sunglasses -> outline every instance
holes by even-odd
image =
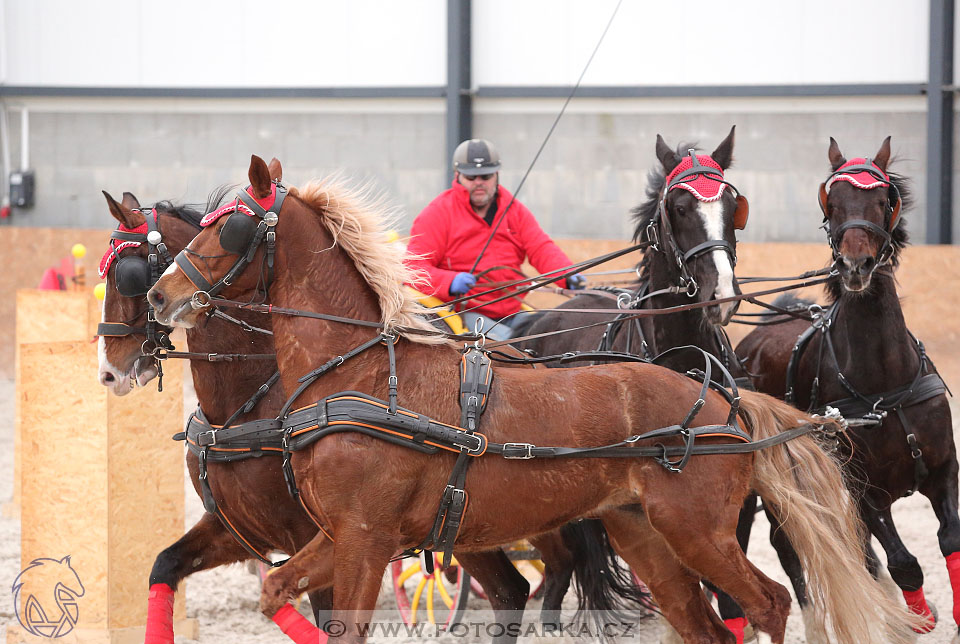
[[[495,176],[495,172],[490,174],[486,174],[471,176],[466,175],[462,175],[466,181],[471,181],[478,181],[476,180],[485,181],[489,181]]]

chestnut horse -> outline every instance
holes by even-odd
[[[290,553],[298,551],[318,533],[317,527],[289,494],[282,475],[280,457],[264,451],[262,457],[228,462],[209,461],[206,474],[218,509],[252,550],[264,556],[274,549]],[[106,255],[105,277],[108,283],[103,308],[103,322],[123,322],[127,328],[105,330],[118,335],[100,336],[99,378],[115,395],[127,395],[135,384],[143,386],[158,374],[155,359],[141,353],[144,336],[126,331],[146,324],[147,304],[143,296],[149,286],[149,274],[141,272],[152,249],[145,243],[133,244],[120,241]],[[172,596],[180,581],[194,572],[254,558],[255,554],[240,544],[217,516],[206,511],[198,523],[176,542],[158,555],[149,578],[148,643],[172,642]],[[247,401],[278,369],[275,359],[233,359],[229,362],[191,359],[193,380],[200,406],[208,421],[219,426]],[[121,203],[105,193],[111,215],[119,221],[122,232],[146,229],[146,216],[154,217],[168,252],[175,256],[197,235],[202,214],[164,202],[143,210],[133,195],[125,192]],[[524,610],[530,585],[501,551],[458,554],[459,563],[482,585],[495,611],[514,619]],[[272,336],[242,330],[239,326],[211,317],[201,325],[186,331],[189,350],[201,356],[243,353],[273,354]],[[278,414],[285,398],[282,388],[274,385],[253,410],[238,417],[237,422]],[[569,557],[556,536],[539,537],[536,544],[548,561],[565,560]],[[187,450],[187,466],[195,489],[202,498],[197,453]],[[270,329],[270,319],[242,310],[235,316],[253,325]],[[142,291],[125,283],[121,288],[130,296],[120,295],[117,284],[117,265],[126,260],[120,280],[142,283]],[[321,607],[329,608],[330,598],[311,591],[315,616]],[[496,640],[506,643],[516,640],[508,634]],[[325,544],[329,557],[333,556],[332,544]]]
[[[810,435],[750,454],[729,453],[691,459],[680,475],[650,458],[533,459],[523,463],[490,456],[478,458],[468,473],[469,507],[456,537],[460,553],[487,549],[548,531],[583,515],[600,517],[615,549],[647,583],[669,621],[687,642],[732,642],[734,638],[713,611],[699,587],[701,577],[710,579],[737,600],[752,623],[782,644],[790,600],[787,591],[748,562],[734,537],[739,508],[752,485],[774,499],[786,518],[784,527],[798,549],[841,643],[872,641],[873,634],[895,642],[907,641],[901,627],[909,614],[886,597],[863,567],[856,522],[838,467]],[[402,405],[452,427],[459,422],[459,352],[440,340],[401,285],[414,277],[404,266],[400,251],[386,242],[382,215],[335,186],[314,182],[300,190],[279,186],[280,168],[253,156],[244,203],[257,203],[262,213],[254,216],[274,235],[252,237],[268,243],[249,247],[247,267],[224,254],[219,235],[235,216],[212,220],[178,259],[192,268],[189,280],[181,267],[169,269],[147,295],[161,322],[190,328],[202,320],[209,303],[190,280],[210,280],[224,296],[249,300],[267,279],[269,307],[304,308],[315,316],[278,316],[273,325],[280,375],[288,392],[298,389],[298,380],[322,363],[329,365],[324,376],[304,382],[298,405],[353,389],[386,399],[397,382]],[[348,625],[369,621],[387,563],[398,551],[420,545],[435,525],[437,503],[455,459],[449,454],[424,454],[360,433],[338,432],[293,451],[290,462],[305,507],[335,540],[333,561],[326,555],[325,536],[318,536],[264,583],[260,609],[292,634],[303,626],[286,602],[298,592],[334,583],[334,618]],[[589,447],[619,443],[628,437],[680,422],[700,395],[701,383],[653,364],[619,364],[564,370],[499,369],[488,396],[483,433],[492,442]],[[815,420],[764,394],[742,392],[739,420],[758,440]],[[731,410],[724,397],[711,389],[705,393],[696,423],[725,426]],[[366,324],[397,334],[396,345],[375,341],[381,336]],[[678,438],[635,440],[637,445],[680,445]],[[348,627],[342,639],[362,642],[364,635]],[[701,437],[703,444],[730,443],[727,437]],[[386,367],[395,354],[395,375]],[[363,345],[370,348],[355,355],[349,352]]]
[[[894,500],[918,490],[929,498],[940,525],[938,537],[954,593],[954,619],[960,624],[960,519],[958,515],[958,468],[951,416],[943,386],[923,348],[906,327],[895,282],[895,271],[908,238],[902,213],[911,205],[906,179],[886,171],[890,158],[890,137],[886,137],[874,158],[846,160],[832,137],[827,155],[833,172],[819,192],[837,275],[826,285],[829,308],[820,313],[813,328],[804,319],[757,328],[736,347],[761,391],[793,401],[801,409],[819,410],[831,404],[847,417],[872,419],[876,425],[851,427],[838,447],[851,475],[863,520],[886,552],[889,572],[911,609],[928,621],[922,631],[933,629],[934,618],[923,595],[923,571],[898,534],[890,511]],[[874,555],[868,563],[875,574],[880,564]],[[795,344],[802,348],[792,357]]]
[[[645,248],[638,270],[641,281],[629,289],[612,291],[632,302],[623,312],[626,316],[635,309],[667,308],[695,301],[705,303],[741,293],[733,270],[736,263],[736,230],[745,228],[748,213],[746,199],[721,181],[724,175],[686,175],[695,171],[688,150],[694,146],[680,145],[674,151],[658,134],[655,151],[660,165],[648,174],[647,199],[632,211],[635,224],[634,241],[657,240],[656,246]],[[561,354],[567,351],[615,350],[649,357],[675,347],[694,345],[714,355],[743,386],[751,387],[749,376],[737,358],[723,329],[736,309],[735,302],[660,316],[653,316],[627,321],[613,321],[609,324],[523,342],[522,347],[542,356]],[[805,581],[796,554],[769,508],[763,505],[772,525],[770,539],[792,582],[808,628],[808,640],[818,621],[808,614]],[[531,335],[610,320],[609,315],[545,311],[522,333]],[[726,171],[732,164],[735,128],[706,159],[698,155],[698,163],[707,169]],[[722,590],[718,594],[718,609],[725,622],[741,642],[745,626],[743,612]],[[604,294],[585,294],[576,296],[563,305],[563,309],[617,308],[619,302]],[[756,493],[747,497],[737,531],[739,541],[746,551],[757,503]],[[701,367],[688,352],[665,364],[681,372]]]

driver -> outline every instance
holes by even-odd
[[[572,262],[541,228],[527,207],[512,198],[511,193],[499,185],[500,156],[489,140],[471,139],[458,144],[453,156],[454,179],[451,188],[441,193],[414,219],[408,249],[408,266],[425,272],[426,282],[411,284],[415,289],[447,302],[473,291],[487,290],[483,283],[513,281],[521,278],[520,267],[527,258],[537,271],[544,273],[569,266]],[[511,334],[510,325],[516,323],[524,294],[520,295],[481,306],[473,313],[463,313],[464,325],[472,331],[478,315],[488,318],[482,327],[489,330],[496,321],[504,320],[488,337],[506,340]],[[579,273],[556,283],[571,289],[583,289],[587,280]],[[505,292],[500,291],[486,295],[481,295],[467,303],[468,308],[501,297]],[[496,226],[496,231],[475,268],[474,264]],[[484,280],[476,281],[481,273]]]

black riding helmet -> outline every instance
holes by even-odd
[[[471,177],[479,175],[494,174],[500,170],[500,156],[493,144],[484,139],[469,139],[459,144],[453,154],[453,169],[465,176]]]

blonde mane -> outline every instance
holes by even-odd
[[[434,344],[448,342],[443,336],[406,333],[404,329],[438,331],[424,317],[425,310],[403,284],[423,281],[423,275],[403,264],[404,249],[388,240],[388,228],[397,218],[396,212],[370,186],[350,187],[337,177],[328,177],[323,179],[312,181],[300,188],[290,188],[290,193],[315,210],[331,235],[333,242],[345,251],[368,284],[378,296],[384,328],[390,330],[399,330],[401,335],[414,342]]]

